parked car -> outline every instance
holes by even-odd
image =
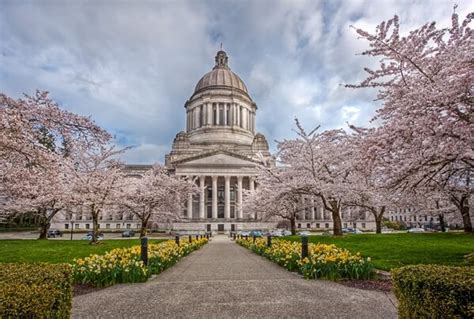
[[[410,233],[423,233],[426,231],[422,228],[411,228],[410,230],[409,228],[407,232]]]
[[[273,230],[270,232],[270,236],[275,237],[281,237],[283,236],[282,231],[283,230],[276,229],[278,230]]]
[[[244,236],[250,236],[250,232],[248,231],[243,231],[239,233],[241,234],[239,235]]]
[[[343,228],[342,231],[343,233],[352,234],[361,234],[364,233],[360,230],[356,228]]]
[[[52,238],[61,237],[63,236],[63,234],[60,230],[56,229],[50,229],[49,231],[48,229],[47,236],[48,238]]]
[[[263,237],[262,231],[260,230],[252,230],[249,234],[250,237]]]
[[[282,236],[290,236],[292,234],[291,231],[287,230],[282,230]]]
[[[306,231],[301,231],[297,233],[299,236],[306,236],[306,237],[310,235],[310,232]]]
[[[135,231],[133,230],[127,230],[123,231],[121,236],[124,237],[134,237],[135,235]]]
[[[88,233],[80,239],[84,240],[88,240],[91,241],[93,236],[92,233],[93,232],[90,232]],[[99,233],[97,239],[99,240],[103,240],[104,238],[104,237],[103,233]]]

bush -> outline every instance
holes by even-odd
[[[71,313],[72,301],[72,271],[70,266],[66,264],[14,264],[10,263],[0,264],[0,318],[69,318]]]
[[[78,283],[86,283],[94,286],[101,287],[113,285],[117,283],[125,283],[144,282],[153,274],[157,274],[169,267],[175,264],[178,260],[207,243],[207,239],[194,240],[190,243],[187,241],[182,240],[179,246],[172,240],[166,241],[156,244],[150,244],[148,247],[148,266],[144,265],[140,257],[141,246],[136,246],[129,248],[120,248],[112,250],[103,255],[94,255],[81,259],[75,260],[73,264],[74,280]]]
[[[392,270],[392,280],[395,294],[399,301],[399,306],[398,310],[400,318],[474,318],[474,267],[457,267],[426,265],[417,265],[415,266],[408,266]]]

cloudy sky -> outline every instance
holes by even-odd
[[[244,80],[259,108],[257,114],[257,129],[266,135],[273,148],[276,140],[293,136],[294,118],[299,117],[307,128],[320,125],[324,128],[344,127],[346,122],[367,125],[377,106],[374,91],[346,89],[340,84],[355,83],[364,78],[363,67],[373,65],[374,61],[356,54],[367,48],[367,43],[358,39],[351,25],[373,31],[378,23],[399,14],[403,33],[432,20],[448,27],[455,2],[459,5],[457,12],[463,17],[473,9],[474,2],[462,0],[400,1],[379,0],[275,1],[198,1],[50,0],[0,0],[0,91],[14,97],[40,89],[50,91],[52,97],[66,109],[88,116],[115,135],[118,144],[136,146],[123,158],[130,163],[144,163],[163,162],[174,136],[185,127],[184,103],[191,95],[198,80],[213,67],[215,54],[222,42],[230,58],[230,68]]]

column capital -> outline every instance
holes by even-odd
[[[237,176],[237,180],[241,182],[243,180],[243,176]]]
[[[211,176],[212,180],[213,181],[217,181],[218,180],[218,176],[213,176],[215,175]]]
[[[230,181],[231,177],[230,175],[225,175],[224,177],[226,182],[229,181]]]

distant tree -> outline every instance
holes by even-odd
[[[191,181],[185,180],[170,174],[166,169],[156,164],[152,169],[146,172],[143,176],[138,178],[123,176],[124,180],[120,183],[125,186],[118,190],[116,203],[119,209],[124,210],[136,216],[141,222],[140,238],[146,236],[146,230],[149,223],[154,220],[175,220],[180,218],[180,214],[183,209],[183,200],[189,193],[198,192],[198,188]]]
[[[245,212],[249,214],[257,214],[263,221],[280,220],[285,220],[289,222],[292,235],[296,234],[296,220],[297,216],[301,211],[300,198],[301,200],[301,193],[299,188],[294,186],[292,172],[291,168],[283,167],[271,167],[263,165],[258,167],[259,173],[257,177],[258,188],[254,191],[243,191],[244,198],[243,202]]]
[[[126,149],[117,150],[112,146],[100,146],[98,147],[85,149],[79,153],[72,169],[74,175],[73,186],[74,200],[76,207],[82,208],[82,211],[88,212],[92,217],[93,228],[92,229],[92,239],[91,244],[98,244],[98,223],[100,215],[108,210],[112,210],[116,206],[117,196],[120,188],[125,187],[124,182],[125,171],[121,162],[117,160],[118,155],[123,153]]]
[[[378,26],[374,35],[361,29],[356,29],[359,36],[368,41],[371,48],[362,54],[381,58],[377,70],[365,69],[369,76],[358,85],[348,85],[348,87],[358,88],[379,87],[378,99],[384,102],[374,119],[381,124],[367,140],[367,156],[379,161],[390,168],[388,178],[392,187],[405,191],[419,188],[444,188],[450,195],[450,199],[457,207],[462,217],[465,232],[473,232],[469,210],[469,201],[473,193],[473,186],[471,181],[473,177],[474,113],[473,92],[474,30],[470,27],[474,13],[469,13],[464,21],[460,23],[457,13],[452,13],[451,27],[438,29],[434,21],[412,31],[406,36],[400,36],[398,15]]]

